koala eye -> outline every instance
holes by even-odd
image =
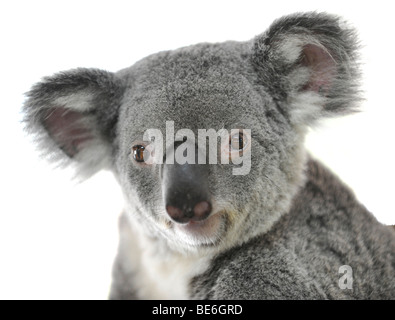
[[[145,155],[144,152],[146,150],[145,146],[141,145],[136,145],[132,147],[133,159],[137,162],[143,162],[147,160],[149,160],[144,158]]]
[[[235,134],[230,137],[230,141],[229,145],[230,151],[241,151],[247,146],[248,142],[248,138],[241,132]]]

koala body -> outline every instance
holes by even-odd
[[[142,298],[213,299],[391,298],[395,297],[395,231],[379,223],[355,198],[352,192],[340,180],[307,154],[303,144],[307,128],[319,119],[355,111],[359,99],[356,33],[334,16],[315,13],[289,15],[276,21],[266,32],[246,42],[205,43],[152,55],[117,73],[93,69],[75,69],[46,78],[31,89],[24,107],[27,129],[36,136],[40,147],[53,161],[74,166],[79,175],[88,176],[101,169],[111,169],[122,188],[125,200],[125,210],[120,219],[120,245],[114,268],[114,279],[110,296],[114,299],[137,299]],[[341,288],[339,269],[342,265],[352,267],[352,288]],[[219,139],[206,141],[204,136],[211,128]]]

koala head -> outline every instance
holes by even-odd
[[[306,128],[318,119],[352,111],[358,98],[358,72],[355,33],[336,17],[327,14],[307,13],[287,16],[274,22],[266,32],[246,42],[205,43],[155,54],[145,58],[128,68],[115,73],[92,69],[77,69],[57,74],[44,79],[33,87],[24,106],[26,128],[37,137],[38,145],[54,161],[75,167],[79,175],[88,176],[101,169],[111,169],[123,189],[128,217],[148,236],[159,240],[176,250],[214,250],[245,241],[257,234],[267,231],[279,217],[288,210],[292,199],[304,178],[305,153],[303,143]],[[210,140],[203,133],[213,132],[214,138]]]

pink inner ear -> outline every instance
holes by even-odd
[[[44,126],[47,130],[52,139],[54,139],[58,146],[70,157],[75,156],[82,148],[83,143],[91,139],[92,138],[90,130],[84,125],[83,114],[63,107],[56,107],[48,110],[47,114],[44,116],[43,121]]]
[[[309,44],[304,46],[302,52],[303,55],[302,60],[302,65],[308,67],[312,70],[312,73],[309,81],[304,88],[304,90],[308,90],[318,92],[325,94],[330,90],[333,80],[336,75],[336,63],[329,53],[322,48],[313,44]]]

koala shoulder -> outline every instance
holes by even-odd
[[[192,295],[197,298],[222,299],[374,299],[392,298],[395,293],[395,285],[393,278],[395,271],[395,238],[393,230],[379,223],[356,199],[352,191],[322,165],[315,161],[309,160],[306,170],[307,182],[295,198],[291,209],[288,214],[284,215],[270,231],[239,247],[230,250],[217,257],[213,262],[211,267],[206,273],[194,278],[191,284]],[[346,290],[339,288],[339,280],[342,275],[338,269],[344,265],[351,266],[353,274],[353,290]]]

